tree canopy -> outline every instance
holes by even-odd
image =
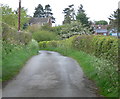
[[[118,32],[120,32],[120,9],[118,8],[117,10],[112,13],[114,14],[111,14],[109,18],[110,22],[110,24],[113,28],[117,28]]]
[[[7,5],[2,5],[2,20],[5,24],[6,23],[11,26],[17,28],[18,26],[18,9],[13,11],[12,12],[12,8],[11,8]],[[23,6],[21,9],[21,20],[22,18],[21,23],[21,29],[23,29],[24,24],[27,23],[28,19],[29,19],[27,13],[27,8],[26,10]]]
[[[75,14],[74,5],[72,4],[70,5],[66,8],[63,10],[64,16],[64,20],[63,24],[68,24],[66,23],[70,24],[72,20],[73,22],[75,19]]]
[[[40,3],[38,6],[38,7],[35,8],[34,17],[44,17],[44,13],[45,15],[43,7]]]
[[[99,20],[101,21],[95,21],[95,24],[98,25],[108,25],[108,22],[104,20]]]
[[[55,23],[55,18],[53,16],[52,10],[50,5],[48,4],[44,6],[46,7],[43,7],[40,3],[35,9],[35,11],[33,17],[37,17],[44,18],[45,17],[46,18],[51,17],[53,23]]]
[[[83,9],[83,5],[80,5],[78,9],[77,16],[76,14],[76,19],[82,23],[82,25],[87,26],[89,26],[89,22],[88,19],[89,19],[85,13],[85,10]]]

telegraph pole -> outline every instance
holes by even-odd
[[[20,27],[21,17],[21,0],[19,0],[19,4],[18,15],[18,31],[20,31]]]

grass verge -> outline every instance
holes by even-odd
[[[101,58],[100,60],[100,58],[96,58],[95,56],[87,54],[85,52],[73,50],[73,49],[56,48],[46,48],[41,50],[47,50],[56,51],[62,54],[63,55],[71,57],[75,59],[79,63],[82,68],[84,72],[87,77],[95,82],[99,89],[99,93],[104,96],[109,97],[118,97],[119,93],[118,90],[119,86],[118,79],[118,73],[116,71],[116,67],[111,63]]]
[[[2,58],[2,79],[3,83],[5,81],[7,81],[11,79],[17,74],[18,74],[21,69],[24,65],[28,59],[34,55],[36,55],[38,50],[39,49],[38,44],[36,41],[32,40],[28,45],[18,45],[4,44],[3,49],[3,53],[4,51]]]
[[[18,51],[10,54],[8,55],[7,56],[4,60],[3,58],[3,62],[2,66],[3,64],[2,69],[2,81],[6,81],[10,79],[16,75],[23,66],[28,59],[32,56],[35,55],[35,52],[31,52],[31,53],[26,50],[26,49],[22,49]]]

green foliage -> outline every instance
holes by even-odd
[[[13,9],[11,8],[10,7],[6,5],[2,5],[2,21],[10,25],[10,26],[17,27],[18,21],[17,23],[18,17],[17,19],[17,14],[13,13],[15,12],[11,10]]]
[[[14,44],[18,43],[27,44],[27,42],[28,42],[32,39],[32,35],[30,33],[23,31],[19,32],[15,29],[11,27],[5,23],[2,23],[2,37],[3,41],[10,42]]]
[[[63,27],[61,29],[60,33],[59,33],[61,38],[64,39],[64,38],[68,38],[75,35],[80,35],[84,34],[88,35],[93,33],[89,30],[91,29],[87,27],[85,27],[81,24],[82,23],[78,21],[74,21],[72,22],[70,23],[72,24],[67,24],[63,25]]]
[[[86,17],[86,14],[84,13],[79,13],[78,15],[77,13],[76,19],[80,21],[82,24],[82,25],[87,26],[89,26],[89,22],[88,19],[90,18]]]
[[[21,19],[20,26],[21,24],[21,29],[24,29],[25,23],[27,25],[28,22],[30,18],[28,17],[27,12],[27,8],[26,10],[23,6],[21,9]],[[14,11],[17,16],[18,14],[18,9]]]
[[[96,57],[101,58],[101,57],[106,60],[110,61],[112,63],[117,65],[118,63],[118,39],[114,37],[109,36],[105,37],[107,36],[98,36],[86,35],[83,35],[79,36],[74,36],[71,38],[60,41],[56,41],[56,43],[57,47],[62,45],[62,46],[66,47],[65,46],[73,48],[77,50],[80,50],[85,52],[89,54],[95,55]],[[42,43],[46,46],[43,47],[48,47],[48,46],[50,42],[48,44],[48,41]],[[40,42],[41,47],[42,42]]]
[[[114,64],[116,63],[117,65],[118,61],[117,57],[118,55],[118,39],[114,37],[109,36],[105,37],[107,36],[80,36],[76,37],[73,41],[73,47],[79,50],[81,50],[90,54],[93,54],[97,57],[101,57],[114,63]]]
[[[50,24],[45,24],[39,28],[41,29],[39,30],[51,31],[52,31],[52,27],[50,26],[48,25]]]
[[[90,25],[88,19],[89,19],[85,13],[85,10],[83,9],[83,5],[80,5],[80,6],[77,13],[76,18],[78,20],[82,23],[82,25],[86,26],[84,27],[89,27]]]
[[[7,24],[6,23],[2,23],[2,41],[0,38],[0,45],[2,42],[2,51],[1,50],[0,52],[2,52],[2,61],[2,65],[0,65],[0,70],[2,67],[2,69],[3,74],[1,78],[1,74],[0,76],[0,80],[2,78],[2,81],[5,81],[10,79],[16,75],[22,67],[27,60],[29,58],[33,55],[37,53],[38,49],[39,49],[38,46],[37,42],[34,40],[31,41],[32,37],[33,36],[29,33],[24,31],[19,32],[15,29],[11,27]],[[1,64],[1,60],[0,62]]]
[[[39,46],[40,48],[44,48],[49,47],[56,48],[58,44],[57,41],[41,41],[43,42],[39,42]]]
[[[114,12],[114,13],[110,15],[109,19],[110,21],[111,28],[117,28],[118,32],[120,32],[120,9],[119,8],[115,11]]]
[[[2,41],[0,37],[0,83],[2,81],[1,76],[2,78]]]
[[[98,25],[108,25],[108,22],[104,20],[99,20],[101,21],[95,21],[95,24]]]
[[[51,17],[52,21],[52,23],[55,23],[55,18],[53,16],[52,10],[50,5],[49,4],[44,6],[46,7],[44,9],[43,7],[40,3],[35,9],[35,11],[33,17],[37,17],[44,18],[45,17],[46,18],[47,17]]]
[[[64,19],[63,24],[70,24],[72,20],[73,22],[75,19],[75,14],[74,5],[72,5],[74,4],[70,5],[66,8],[63,10],[64,15]]]
[[[33,17],[44,17],[45,12],[44,11],[43,7],[40,3],[38,6],[38,7],[35,8],[35,12]]]
[[[36,41],[40,42],[41,41],[45,41],[56,40],[57,39],[57,35],[53,32],[51,32],[43,30],[38,30],[40,31],[37,31],[33,33],[33,37]]]
[[[28,43],[27,47],[28,45],[28,48],[34,51],[35,49],[35,51],[39,50],[39,46],[37,41],[33,39]]]
[[[28,26],[27,31],[28,31],[33,34],[35,32],[41,29],[41,27],[39,25],[35,24],[31,26]]]
[[[2,70],[3,74],[2,75],[2,81],[10,80],[10,79],[16,75],[25,63],[27,60],[28,59],[32,56],[36,54],[39,48],[37,42],[34,40],[30,41],[27,45],[20,45],[16,44],[8,43],[4,41],[3,40],[3,44],[2,53],[3,53],[2,58]]]
[[[6,23],[10,26],[16,28],[18,27],[18,10],[14,11],[13,12],[11,7],[10,9],[10,7],[6,5],[2,5],[2,22]],[[23,8],[21,8],[21,20],[22,18],[21,23],[21,29],[23,29],[24,24],[28,22],[29,18],[27,16],[27,9]]]
[[[71,37],[71,38],[59,41],[47,41],[41,42],[39,43],[40,49],[45,50],[45,49],[59,52],[63,54],[71,57],[77,60],[87,76],[91,79],[95,81],[96,85],[98,86],[100,90],[98,91],[103,95],[109,97],[118,97],[118,89],[119,85],[118,80],[118,59],[117,60],[118,52],[118,39],[114,37],[104,36],[97,36],[85,35],[77,36],[78,35]],[[108,54],[105,54],[106,53]]]

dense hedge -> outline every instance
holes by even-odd
[[[57,40],[57,34],[55,32],[51,32],[43,30],[39,30],[35,32],[34,31],[33,35],[32,35],[35,40],[39,42],[42,41],[46,41]]]
[[[74,49],[83,51],[87,53],[92,54],[99,58],[103,57],[101,58],[108,60],[109,60],[109,61],[114,63],[114,64],[118,63],[118,39],[114,37],[108,36],[95,36],[91,35],[93,36],[89,35],[82,35],[78,36],[75,36],[65,40],[57,41],[44,41],[39,43],[40,48],[44,47],[43,48],[50,46],[57,47],[63,47],[61,46],[72,48]]]
[[[114,63],[118,63],[118,39],[114,37],[108,36],[89,36],[83,35],[85,36],[79,36],[75,37],[72,43],[74,48],[78,50],[81,50],[90,54],[92,54],[100,58],[101,57],[108,60],[113,62]]]
[[[18,32],[17,30],[11,27],[5,23],[2,23],[2,37],[3,41],[4,41],[16,44],[16,43],[20,44],[18,43],[27,44],[30,40],[31,42],[32,37],[31,33],[30,33],[23,31]]]
[[[119,86],[118,77],[119,70],[118,69],[118,39],[114,37],[106,36],[97,36],[89,35],[91,36],[86,35],[83,35],[79,36],[75,36],[65,40],[57,41],[44,41],[39,43],[40,50],[41,49],[46,49],[55,51],[59,51],[58,52],[71,57],[77,60],[80,64],[88,78],[94,80],[96,84],[100,89],[100,93],[105,96],[112,97],[117,97],[118,95],[118,90]]]

